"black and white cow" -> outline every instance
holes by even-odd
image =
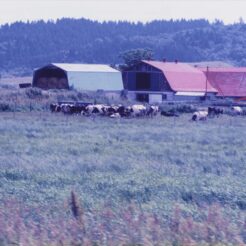
[[[239,106],[234,106],[231,108],[232,110],[233,115],[242,115],[243,113],[243,111],[241,107]]]
[[[192,119],[193,121],[204,120],[202,121],[207,120],[208,112],[206,111],[196,111],[198,112],[194,112],[192,116]]]
[[[127,113],[126,108],[127,107],[120,105],[117,110],[117,113],[119,113],[121,117],[126,117],[130,115],[130,111],[128,115]]]
[[[57,103],[51,103],[50,106],[50,110],[52,113],[55,112],[60,112],[61,110],[61,108],[59,104]]]
[[[117,113],[118,107],[119,106],[113,106],[115,105],[111,106],[105,106],[103,107],[103,111],[105,116],[111,116],[113,114]]]
[[[106,107],[102,104],[96,104],[94,105],[90,105],[86,106],[84,112],[83,110],[82,114],[85,115],[89,116],[93,114],[104,115],[104,107]]]
[[[151,105],[147,110],[146,115],[152,117],[157,115],[159,111],[159,107],[157,106],[155,106]]]
[[[114,113],[109,116],[111,118],[117,118],[115,119],[120,118],[121,118],[121,115],[118,113]]]
[[[223,112],[223,109],[214,107],[208,107],[208,115],[209,117],[213,117],[217,116],[218,117],[223,114],[224,110]]]
[[[82,105],[72,105],[70,109],[71,110],[71,114],[75,114],[78,115],[85,111],[85,109],[86,107]]]
[[[117,112],[118,113],[122,116],[120,117],[130,117],[132,112],[131,106],[122,106],[122,105],[118,107]]]
[[[145,116],[147,111],[147,109],[144,105],[140,105],[136,104],[137,105],[133,105],[129,107],[127,107],[127,110],[129,110],[131,114],[131,116],[139,117],[141,116]]]
[[[73,104],[68,103],[64,103],[60,105],[61,109],[61,113],[62,112],[65,114],[72,114],[72,108]]]

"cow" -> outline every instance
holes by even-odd
[[[206,111],[196,111],[198,112],[194,112],[192,116],[192,119],[190,120],[194,121],[203,120],[207,120],[208,112]]]
[[[72,114],[72,109],[73,105],[74,104],[64,103],[60,105],[61,109],[61,113],[62,112],[65,114]]]
[[[116,109],[117,107],[116,113],[119,113],[121,117],[127,117],[131,116],[131,115],[133,112],[132,108],[131,107],[131,106],[126,107],[122,105],[118,105],[118,106],[114,108]]]
[[[84,111],[82,113],[83,115],[87,115],[88,116],[93,114],[97,114],[102,115],[104,114],[104,108],[105,106],[101,104],[96,104],[94,105],[90,105],[86,106]]]
[[[72,105],[71,104],[70,109],[71,114],[75,114],[78,115],[85,111],[85,109],[86,107],[82,105]]]
[[[217,116],[218,117],[224,113],[223,109],[218,108],[214,107],[208,107],[208,115],[209,117],[213,117]]]
[[[119,105],[117,111],[117,113],[119,113],[121,117],[126,117],[130,115],[130,111],[129,113],[127,113],[126,108],[125,106]]]
[[[118,113],[114,113],[110,115],[110,118],[121,118],[121,115]]]
[[[234,106],[231,108],[234,115],[242,115],[243,113],[243,111],[241,107],[237,106]]]
[[[152,106],[154,105],[150,106],[147,110],[146,115],[152,117],[157,115],[159,111],[159,107],[157,106]]]
[[[104,115],[109,116],[113,114],[117,113],[118,107],[119,106],[104,106],[102,109],[104,113]]]
[[[51,103],[50,106],[50,110],[51,112],[55,112],[56,106],[56,104],[55,103]]]
[[[61,108],[59,104],[57,103],[51,103],[50,106],[50,110],[52,113],[55,112],[60,112],[61,110]]]
[[[143,105],[139,105],[135,104],[137,105],[132,105],[131,107],[127,107],[127,110],[130,110],[132,116],[138,116],[136,117],[143,116],[146,114],[146,107]]]

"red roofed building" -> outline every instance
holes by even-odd
[[[218,92],[217,96],[220,97],[230,97],[234,98],[241,97],[246,97],[246,68],[244,67],[229,67],[227,68],[198,68],[202,71],[203,71],[211,85],[218,90]]]
[[[176,101],[201,101],[205,96],[214,98],[217,91],[209,82],[204,74],[201,70],[197,69],[190,65],[184,63],[174,62],[148,61],[144,61],[124,71],[123,74],[124,88],[128,90],[130,95],[134,95],[138,101],[146,101],[152,103],[157,102],[161,102],[165,100]]]

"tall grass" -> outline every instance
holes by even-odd
[[[246,233],[245,228],[245,217],[240,214],[237,215],[237,221],[233,221],[227,218],[225,211],[219,205],[205,206],[202,209],[203,219],[197,219],[191,216],[187,216],[181,208],[176,206],[167,218],[161,216],[153,212],[147,212],[140,209],[138,205],[134,203],[115,209],[108,205],[103,206],[100,210],[87,210],[80,219],[74,213],[73,200],[69,201],[63,205],[60,204],[53,207],[30,207],[20,204],[13,200],[5,201],[6,210],[0,210],[0,239],[1,245],[107,245],[244,245]]]
[[[103,92],[85,92],[73,90],[48,90],[48,91],[37,88],[29,87],[31,88],[19,89],[11,86],[0,84],[1,95],[0,100],[0,112],[19,112],[42,111],[49,111],[50,103],[61,101],[70,101],[74,102],[81,101],[93,103],[117,104],[122,103],[129,103],[127,99],[122,97],[116,98],[118,97],[113,98]]]

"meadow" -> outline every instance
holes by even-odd
[[[158,116],[154,118],[114,119],[103,117],[94,118],[77,116],[67,116],[45,112],[1,112],[0,117],[0,202],[0,245],[9,245],[13,242],[17,245],[242,245],[246,244],[246,116],[233,117],[226,115],[203,122],[189,122],[191,114],[184,114],[178,118],[169,118]]]

